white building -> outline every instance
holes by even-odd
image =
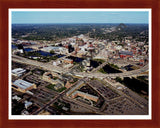
[[[45,47],[41,49],[42,51],[49,52],[52,50],[57,53],[61,53],[65,48],[61,47],[57,47],[49,46],[50,47]]]
[[[25,74],[26,70],[21,68],[17,68],[12,70],[12,75],[19,76],[21,76],[24,72]]]
[[[11,98],[14,100],[20,101],[22,99],[16,95]]]
[[[25,101],[25,105],[24,103],[26,109],[32,105],[32,102]]]
[[[30,83],[21,79],[19,79],[15,81],[12,83],[12,88],[16,90],[24,93],[29,90],[34,89],[32,88],[36,89],[36,85],[34,83]]]
[[[62,61],[53,61],[53,65],[56,66],[62,63],[60,62]]]
[[[21,115],[29,115],[29,112],[25,110],[21,112]]]

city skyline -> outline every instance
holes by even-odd
[[[136,23],[143,24],[148,24],[149,22],[149,11],[12,11],[12,24],[49,24],[53,23],[53,24],[57,23],[61,24],[62,23],[133,23],[138,24]]]

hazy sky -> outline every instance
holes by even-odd
[[[148,16],[149,18],[149,12],[147,11],[108,11],[110,12],[104,11],[77,11],[44,11],[46,12],[40,11],[12,11],[11,16],[12,14],[12,24],[16,24],[20,23],[23,24],[46,23],[148,23],[149,21]]]

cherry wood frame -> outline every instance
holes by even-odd
[[[160,28],[160,0],[0,0],[0,127],[3,128],[59,128],[57,127],[64,128],[90,128],[88,127],[96,128],[100,128],[100,127],[104,128],[108,127],[117,128],[135,127],[140,128],[159,128],[160,126],[160,87],[160,70],[159,65],[160,59],[159,55],[160,55],[159,51],[160,45],[159,46],[160,34],[159,32]],[[94,8],[106,8],[104,9],[111,8],[152,8],[152,119],[150,120],[9,120],[8,117],[8,40],[9,42],[8,33],[8,20],[9,8]]]

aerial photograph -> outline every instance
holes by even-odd
[[[107,115],[132,115],[149,115],[150,89],[150,72],[149,68],[150,58],[150,46],[149,25],[150,23],[148,10],[114,10],[80,9],[70,9],[47,10],[43,9],[39,10],[30,9],[26,10],[20,9],[12,9],[10,12],[10,58],[10,82],[9,86],[10,92],[10,113],[12,116],[17,115],[23,115],[23,117],[27,117],[29,115],[34,115],[43,116],[47,115],[54,116],[59,115],[63,116],[78,115],[86,115],[91,116],[100,115],[98,116]]]

